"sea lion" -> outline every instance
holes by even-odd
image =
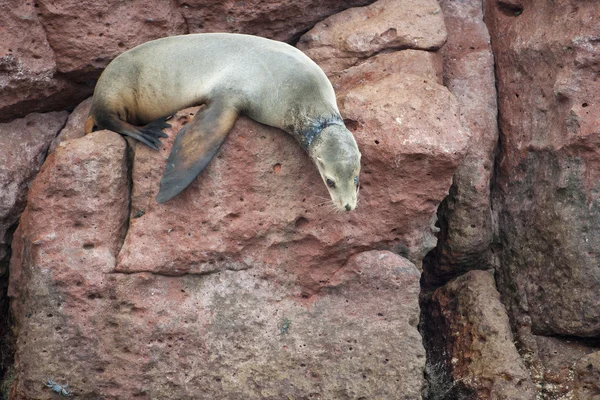
[[[219,33],[209,33],[167,37],[142,44],[116,57],[106,68],[97,82],[86,127],[86,133],[100,129],[108,129],[136,139],[158,151],[161,137],[167,137],[161,130],[169,125],[165,122],[169,115],[184,108],[205,104],[192,121],[179,131],[170,154],[156,200],[162,204],[180,193],[208,164],[220,147],[239,114],[243,114],[261,123],[282,129],[294,136],[315,163],[337,209],[351,211],[357,206],[361,154],[351,132],[347,130],[337,107],[333,88],[323,71],[309,58],[296,48],[284,43],[250,35]]]

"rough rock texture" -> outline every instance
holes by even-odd
[[[44,161],[49,146],[51,142],[63,126],[68,116],[68,112],[54,112],[43,114],[33,113],[22,119],[17,119],[9,123],[0,124],[0,269],[0,276],[4,271],[2,266],[8,253],[8,248],[12,237],[10,229],[18,220],[21,213],[25,207],[28,187]]]
[[[432,247],[431,219],[468,147],[468,136],[462,128],[456,99],[438,82],[436,58],[410,51],[402,55],[382,55],[342,75],[338,87],[339,108],[356,137],[363,156],[359,207],[353,213],[335,213],[330,209],[327,191],[314,165],[291,136],[240,117],[216,158],[182,194],[162,206],[153,201],[176,132],[192,118],[197,109],[183,110],[173,118],[161,152],[137,144],[133,164],[130,208],[123,207],[122,196],[127,194],[124,141],[105,131],[59,144],[35,183],[29,207],[14,241],[15,253],[11,265],[11,293],[20,339],[17,345],[15,398],[36,397],[48,392],[39,382],[49,376],[70,383],[80,398],[265,398],[420,398],[425,360],[418,325],[418,268],[387,250],[402,254],[417,264]],[[87,168],[85,172],[69,172],[68,163]],[[63,182],[66,173],[74,183]],[[421,73],[415,63],[426,65]],[[130,221],[123,240],[123,226]]]
[[[425,262],[425,280],[428,285],[440,284],[457,275],[471,269],[485,269],[491,266],[490,245],[492,241],[492,222],[490,204],[490,193],[495,151],[498,139],[496,93],[494,71],[494,61],[488,32],[483,20],[483,0],[456,1],[440,0],[449,34],[447,42],[443,48],[444,83],[456,97],[460,105],[462,123],[471,133],[469,152],[454,176],[450,194],[442,204],[438,212],[440,232],[437,248],[430,254]]]
[[[429,390],[426,399],[535,399],[535,392],[531,379],[514,345],[508,317],[495,286],[493,275],[486,271],[469,271],[435,291],[432,297],[427,323],[429,331],[436,330],[438,335],[429,337],[428,347],[432,353],[428,355]]]
[[[349,7],[368,4],[371,0],[359,0],[345,1],[337,0],[300,2],[291,0],[274,2],[253,1],[235,2],[218,2],[202,0],[178,1],[137,0],[126,2],[115,0],[101,2],[68,0],[64,1],[42,0],[37,1],[7,0],[3,2],[3,27],[0,31],[0,38],[4,46],[0,46],[0,91],[3,95],[0,99],[0,122],[35,112],[59,110],[74,106],[92,93],[95,81],[105,66],[117,55],[141,43],[164,36],[188,33],[225,31],[247,33],[289,41],[294,39],[325,17]]]
[[[439,49],[444,43],[447,35],[442,14],[438,3],[434,0],[379,0],[369,6],[352,8],[334,15],[319,23],[299,40],[298,47],[321,66],[327,73],[338,73],[364,59],[386,49],[415,49],[432,50]]]
[[[373,0],[282,0],[265,2],[261,0],[251,0],[240,2],[227,1],[219,2],[204,0],[178,0],[181,11],[186,21],[190,33],[211,32],[229,32],[253,34],[287,42],[295,40],[302,34],[329,15],[335,14],[350,7],[363,6],[373,2]]]
[[[600,352],[596,352],[578,360],[575,366],[575,398],[582,399],[596,400],[600,399]]]
[[[416,326],[418,319],[419,272],[412,263],[388,251],[370,251],[351,256],[341,267],[331,272],[318,293],[304,299],[294,263],[276,267],[265,260],[215,261],[213,267],[181,274],[176,264],[163,273],[119,273],[122,269],[116,261],[127,222],[128,184],[124,139],[104,130],[63,144],[51,155],[31,189],[29,203],[15,237],[10,293],[19,333],[12,398],[51,398],[41,382],[49,376],[60,382],[69,382],[79,398],[268,399],[315,397],[340,398],[418,399],[423,384],[424,352]],[[207,250],[211,243],[210,232],[205,239],[197,240],[191,252]],[[240,237],[236,228],[225,231],[211,231],[214,238]],[[131,220],[132,225],[143,221],[149,214]],[[216,211],[209,208],[204,214],[207,219]],[[168,252],[168,243],[161,246]]]
[[[99,72],[116,56],[126,50],[153,39],[167,36],[187,33],[186,25],[180,11],[173,1],[136,0],[125,2],[114,0],[98,2],[82,2],[78,0],[65,0],[58,2],[51,0],[37,0],[40,20],[46,32],[49,43],[55,54],[58,72],[73,76],[79,79],[88,79],[97,77]]]
[[[561,376],[549,359],[541,356],[540,338],[534,335],[569,336],[570,342],[600,335],[600,211],[600,82],[597,78],[600,71],[600,48],[598,38],[600,27],[600,9],[595,2],[581,2],[538,0],[527,2],[487,1],[485,10],[495,56],[498,82],[501,138],[493,196],[499,228],[498,245],[500,249],[499,286],[507,305],[523,353],[527,355],[536,377]],[[566,379],[549,385],[539,382],[542,391],[548,396],[567,393],[573,388]]]
[[[88,116],[91,106],[92,96],[78,105],[69,116],[65,125],[51,143],[47,153],[53,153],[57,146],[64,141],[81,137],[85,135],[85,122]]]
[[[31,112],[38,111],[59,110],[70,104],[75,104],[90,94],[91,88],[73,83],[56,73],[56,65],[54,53],[46,38],[46,34],[38,18],[34,1],[12,0],[4,0],[2,4],[2,25],[0,29],[0,84],[0,121],[4,121],[16,116],[23,116]]]
[[[241,118],[217,157],[196,181],[178,197],[161,206],[154,199],[174,135],[181,123],[187,123],[188,115],[179,113],[163,150],[159,154],[144,147],[138,149],[133,174],[132,214],[144,211],[146,215],[133,221],[120,256],[119,270],[126,272],[147,271],[174,274],[211,270],[219,259],[247,263],[257,259],[284,267],[289,261],[297,264],[299,279],[307,291],[312,292],[353,253],[370,248],[386,248],[404,254],[417,264],[432,247],[430,221],[438,203],[447,193],[452,173],[464,155],[468,140],[459,123],[456,102],[445,88],[418,76],[397,74],[372,81],[366,77],[356,88],[338,91],[342,113],[353,131],[362,153],[361,189],[358,209],[351,213],[334,213],[328,205],[328,194],[315,167],[292,138],[273,128],[262,127]],[[323,229],[324,223],[340,226],[337,230]],[[202,250],[192,251],[200,240],[204,243]]]

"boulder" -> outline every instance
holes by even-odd
[[[297,46],[329,73],[338,73],[364,59],[383,51],[405,49],[438,50],[444,43],[447,36],[443,15],[436,0],[379,0],[365,7],[355,7],[336,14],[320,22],[312,29],[300,38]]]
[[[135,398],[278,399],[288,397],[335,396],[415,399],[421,396],[425,355],[416,326],[418,322],[419,271],[413,263],[387,251],[356,252],[321,282],[319,291],[307,296],[293,259],[280,266],[258,253],[241,261],[215,260],[213,267],[181,272],[177,258],[169,271],[124,271],[118,258],[127,229],[146,217],[134,214],[129,221],[129,190],[125,141],[113,132],[102,131],[62,143],[47,160],[31,189],[28,205],[15,236],[9,292],[17,325],[15,374],[11,399],[50,398],[49,389],[42,383],[49,378],[63,385],[67,382],[78,398]],[[192,254],[210,250],[211,238],[206,238],[187,251]],[[213,231],[214,237],[240,236],[237,228],[226,231]],[[168,252],[169,243],[155,244]],[[216,211],[208,208],[206,218]],[[195,229],[191,220],[186,228]],[[301,230],[302,221],[294,228]]]
[[[600,97],[598,32],[600,28],[600,10],[595,3],[565,1],[559,4],[550,0],[518,1],[511,2],[487,0],[485,4],[486,21],[490,30],[496,65],[501,137],[492,196],[498,228],[496,248],[500,263],[498,270],[498,284],[510,314],[521,349],[531,360],[531,369],[545,372],[539,379],[542,387],[544,376],[564,377],[545,387],[545,396],[564,396],[563,389],[573,390],[568,378],[552,359],[563,355],[549,353],[547,357],[539,352],[538,337],[553,336],[555,340],[578,341],[585,345],[585,339],[600,335],[600,268],[600,144],[599,109]]]
[[[90,97],[78,105],[70,114],[65,125],[51,143],[47,153],[53,153],[58,145],[64,141],[81,137],[85,135],[85,124],[91,107],[92,97]]]
[[[8,262],[9,246],[12,238],[11,229],[19,219],[21,213],[25,207],[28,188],[45,159],[49,145],[63,126],[69,113],[63,111],[43,114],[37,113],[30,114],[24,118],[0,124],[0,178],[0,228],[0,276],[5,272],[2,266]]]
[[[494,277],[490,272],[474,270],[464,274],[435,291],[428,311],[427,329],[437,331],[437,336],[430,336],[428,363],[428,379],[429,383],[428,398],[435,399],[535,399],[536,395],[533,384],[514,344],[508,317],[495,286]]]
[[[495,153],[498,139],[496,92],[494,70],[494,60],[488,31],[483,20],[483,0],[456,1],[440,0],[448,32],[448,39],[441,51],[443,59],[444,83],[457,99],[460,107],[462,125],[470,132],[469,151],[453,177],[453,183],[449,194],[438,211],[440,232],[436,249],[427,256],[424,280],[427,286],[439,285],[454,277],[471,269],[485,269],[491,267],[492,219],[490,195]]]
[[[575,390],[576,398],[581,399],[585,399],[596,400],[600,399],[600,352],[595,352],[579,359],[575,367]]]
[[[0,50],[0,91],[2,95],[0,99],[0,121],[7,121],[15,117],[22,117],[31,112],[41,112],[53,110],[59,110],[70,104],[74,104],[89,95],[91,88],[76,84],[61,76],[56,74],[56,62],[53,50],[47,40],[46,34],[37,14],[36,5],[32,2],[17,0],[5,0],[3,4],[2,29],[0,29],[0,40],[3,44]]]
[[[102,131],[62,142],[48,160],[30,192],[30,202],[15,237],[10,290],[18,335],[13,398],[45,397],[48,390],[41,382],[49,378],[69,385],[80,398],[218,398],[237,399],[303,397],[419,398],[423,386],[424,350],[416,327],[418,319],[419,261],[432,248],[431,219],[467,149],[468,137],[461,127],[456,99],[436,80],[433,60],[424,79],[408,61],[404,72],[347,80],[339,89],[340,109],[364,154],[359,207],[351,213],[336,213],[330,208],[328,194],[315,166],[290,135],[240,117],[215,159],[187,189],[162,206],[153,200],[176,132],[192,118],[198,108],[185,110],[172,117],[163,148],[157,152],[137,143],[132,163],[130,197],[125,141],[113,133]],[[427,60],[428,56],[409,54],[407,60]]]

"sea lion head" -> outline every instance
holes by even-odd
[[[326,127],[321,131],[310,152],[313,159],[328,190],[335,208],[341,211],[350,211],[355,209],[357,205],[359,185],[360,161],[361,155],[353,135],[342,125],[333,124]]]

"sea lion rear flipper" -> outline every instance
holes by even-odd
[[[161,117],[143,126],[139,127],[130,124],[120,119],[118,116],[111,113],[99,113],[96,117],[92,116],[88,117],[85,127],[86,134],[99,129],[108,129],[125,136],[128,136],[143,143],[156,150],[161,143],[160,138],[169,136],[161,131],[162,129],[172,126],[166,122],[167,117]]]
[[[236,108],[216,99],[200,110],[192,122],[184,127],[178,134],[168,159],[165,171],[160,183],[160,190],[155,200],[159,203],[164,203],[178,194],[190,184],[193,180],[208,164],[217,152],[233,125],[238,114]]]

